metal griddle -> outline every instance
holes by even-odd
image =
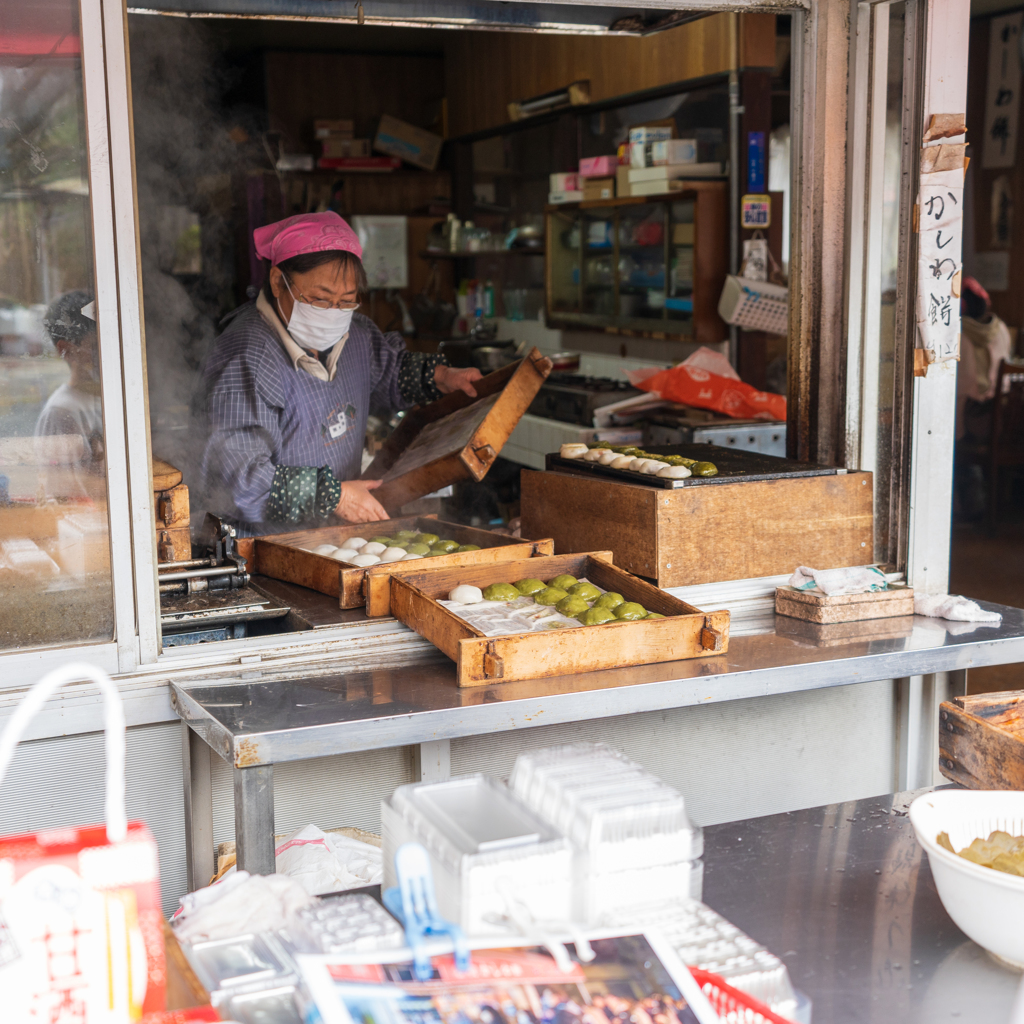
[[[555,453],[546,455],[546,470],[560,471],[605,477],[619,482],[644,485],[664,489],[780,479],[784,478],[835,475],[846,471],[764,454],[709,444],[682,444],[643,447],[652,455],[678,455],[715,464],[719,471],[717,476],[711,477],[692,476],[681,480],[668,479],[623,469],[617,469],[581,459],[566,459]]]

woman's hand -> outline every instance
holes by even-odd
[[[341,483],[341,497],[335,510],[337,516],[354,523],[363,523],[387,520],[389,517],[384,508],[369,492],[381,485],[382,480],[352,480]]]
[[[479,380],[483,376],[480,370],[476,368],[455,368],[441,364],[436,367],[434,377],[435,384],[444,395],[458,390],[462,390],[470,397],[477,398],[477,392],[472,382]]]

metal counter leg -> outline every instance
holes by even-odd
[[[212,750],[200,736],[182,720],[182,753],[184,796],[184,819],[186,843],[187,888],[189,892],[208,885],[216,869],[213,836],[213,811],[211,765]]]
[[[423,742],[413,747],[414,761],[414,777],[421,782],[438,782],[447,781],[451,775],[450,750],[450,740],[438,740]]]
[[[233,768],[236,856],[238,870],[245,870],[253,874],[271,874],[275,872],[274,824],[274,775],[273,764],[248,768]]]

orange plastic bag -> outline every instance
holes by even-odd
[[[684,363],[655,374],[635,383],[635,387],[657,394],[665,400],[684,405],[712,410],[737,419],[786,420],[786,397],[777,394],[762,392],[741,381],[713,373],[697,365]]]

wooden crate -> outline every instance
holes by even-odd
[[[939,745],[940,749],[940,771],[946,778],[970,789],[1024,790],[1024,690],[1018,690],[959,697],[940,705]]]
[[[394,616],[424,636],[457,664],[459,686],[478,686],[500,680],[511,681],[723,654],[728,648],[729,612],[723,611],[706,614],[613,565],[610,551],[545,557],[496,565],[465,566],[410,573],[391,577],[391,605]],[[586,578],[604,590],[616,592],[667,618],[487,637],[438,603],[457,585],[468,584],[482,588],[492,583],[531,578],[549,579],[564,573]]]
[[[390,513],[404,504],[456,482],[483,479],[550,372],[552,363],[535,347],[526,358],[485,377],[474,384],[479,396],[475,400],[460,391],[445,396],[438,401],[410,411],[386,441],[362,477],[366,479],[381,479],[385,482],[373,492],[374,496]]]
[[[434,516],[397,518],[368,524],[330,526],[292,533],[266,536],[254,539],[250,571],[310,588],[339,599],[340,608],[348,609],[367,605],[367,615],[390,615],[390,575],[412,567],[474,565],[531,558],[534,554],[552,554],[552,540],[530,541],[439,520]],[[326,543],[338,545],[347,538],[392,535],[403,528],[442,535],[463,544],[477,544],[481,550],[428,557],[408,563],[385,563],[365,568],[345,565],[332,558],[300,549]]]
[[[775,613],[815,623],[840,623],[899,616],[912,616],[914,612],[914,593],[912,588],[899,584],[891,584],[888,590],[858,594],[829,596],[818,590],[802,591],[788,585],[776,588]]]
[[[871,473],[750,480],[666,490],[643,485],[620,483],[602,477],[523,470],[521,493],[522,530],[528,536],[552,536],[557,554],[600,548],[612,549],[616,564],[632,573],[655,580],[661,588],[792,573],[798,565],[829,568],[866,564],[873,554]]]

